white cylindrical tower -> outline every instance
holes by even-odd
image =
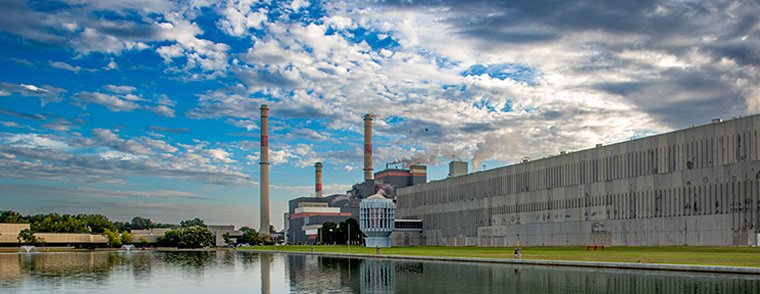
[[[391,247],[390,235],[395,230],[395,214],[396,206],[391,199],[388,199],[379,194],[376,194],[361,201],[360,206],[360,228],[366,236],[365,242],[367,247]]]

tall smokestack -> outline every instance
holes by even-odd
[[[369,180],[373,179],[372,156],[372,121],[373,119],[371,114],[367,113],[364,117],[364,179]]]
[[[322,166],[321,162],[317,162],[315,165],[315,197],[323,197],[322,186]]]
[[[266,104],[262,104],[260,108],[261,114],[261,137],[260,142],[261,146],[260,155],[260,195],[261,199],[260,208],[260,228],[259,233],[264,234],[269,234],[270,219],[269,216],[269,172],[268,149],[268,112],[269,108]]]

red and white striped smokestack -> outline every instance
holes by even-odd
[[[260,199],[261,197],[260,206],[260,227],[259,234],[269,234],[270,221],[269,212],[269,176],[268,145],[268,112],[269,108],[266,104],[262,104],[260,108],[261,114],[261,120],[260,157]]]
[[[323,197],[322,184],[322,163],[318,161],[315,165],[315,197]]]
[[[371,113],[367,113],[364,117],[364,179],[369,180],[373,179],[372,156],[372,122],[373,118]]]

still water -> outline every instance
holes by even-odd
[[[207,252],[131,252],[23,253],[0,253],[0,293],[329,293],[619,293],[760,293],[760,276],[636,271],[490,264],[404,261],[377,259],[357,259],[322,257],[317,256],[223,251]]]

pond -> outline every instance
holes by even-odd
[[[190,252],[156,252],[148,251],[43,253],[43,252],[0,253],[0,293],[274,293],[618,293],[760,293],[760,276],[602,269],[473,263],[431,262],[326,257],[296,254],[278,254],[226,251]]]

